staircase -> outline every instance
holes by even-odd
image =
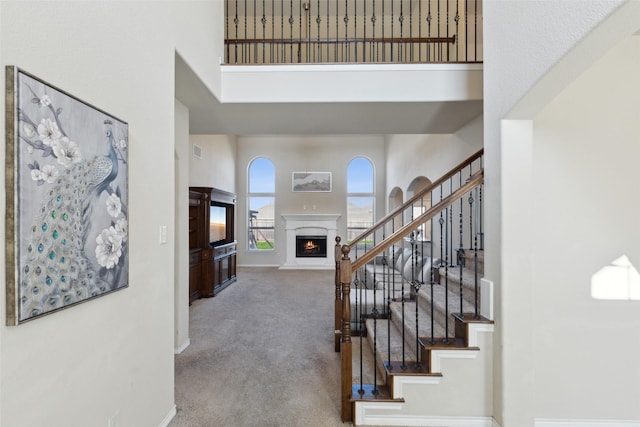
[[[357,425],[419,425],[430,426],[491,425],[492,321],[482,316],[480,305],[484,259],[484,252],[478,244],[483,235],[472,205],[474,196],[479,203],[478,189],[482,186],[470,166],[479,156],[473,156],[429,188],[431,200],[438,200],[433,187],[449,181],[449,195],[445,196],[440,188],[439,202],[389,236],[384,236],[384,226],[407,210],[413,210],[418,195],[386,217],[367,234],[367,241],[374,241],[374,245],[357,256],[352,264],[348,254],[358,239],[337,249],[336,296],[342,296],[336,303],[336,312],[341,314],[340,344],[343,377],[342,398],[343,421],[352,421]],[[431,273],[419,278],[413,271],[408,278],[406,272],[399,284],[393,283],[393,298],[390,284],[377,281],[373,291],[362,280],[362,265],[376,264],[379,257],[383,257],[382,266],[392,265],[397,259],[387,260],[391,245],[405,245],[408,240],[411,248],[410,254],[429,253]],[[426,222],[430,221],[433,237],[430,248],[418,248],[411,232]],[[381,292],[375,297],[381,302],[373,307],[358,308],[351,292],[362,293],[363,286],[368,292]],[[454,218],[459,225],[459,245],[454,251],[452,233]],[[355,308],[361,327],[354,327],[350,310]],[[452,184],[451,176],[459,176],[459,189]],[[468,197],[470,207],[466,209],[462,201]],[[462,174],[466,174],[470,175],[463,184]],[[374,267],[374,271],[384,271],[384,267]],[[359,335],[351,337],[352,327]],[[462,240],[469,242],[465,249]],[[391,275],[380,274],[383,278]],[[469,220],[462,218],[468,214]]]

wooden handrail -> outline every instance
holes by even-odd
[[[309,43],[322,44],[357,43],[445,43],[455,44],[456,35],[449,37],[417,37],[401,38],[397,37],[377,38],[278,38],[258,38],[236,39],[225,39],[225,44],[229,45],[242,44],[270,43],[277,44],[305,44]]]
[[[431,219],[438,214],[445,208],[477,186],[481,184],[483,180],[483,169],[480,169],[469,178],[462,186],[440,201],[418,217],[389,236],[354,261],[351,266],[352,271],[356,271],[372,260],[378,255],[401,239],[407,236],[414,231],[417,226]]]
[[[440,178],[414,196],[402,205],[396,208],[365,231],[352,240],[349,244],[353,246],[382,227],[396,216],[401,213],[416,201],[422,199],[427,194],[453,176],[465,167],[482,156],[483,154],[483,149],[481,149],[454,167],[448,172]]]

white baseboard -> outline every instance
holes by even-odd
[[[535,427],[640,427],[640,420],[607,420],[559,419],[537,419],[533,422]]]
[[[177,347],[174,348],[174,354],[179,354],[183,352],[190,344],[190,338],[188,338],[181,346]]]
[[[162,421],[159,426],[160,427],[167,427],[172,420],[175,416],[177,412],[177,409],[175,403],[169,412]]]
[[[364,425],[407,426],[438,427],[499,427],[492,417],[446,417],[399,415],[369,415],[366,413],[369,408],[366,403],[364,405],[360,403],[356,405],[356,425]],[[373,402],[370,409],[381,409],[380,405]],[[386,405],[384,409],[396,409]]]
[[[244,268],[251,268],[253,267],[262,268],[266,267],[271,268],[277,268],[281,266],[278,264],[238,264],[237,267]]]

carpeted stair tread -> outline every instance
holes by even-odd
[[[415,310],[416,306],[415,302],[405,302],[405,314],[404,318],[406,343],[412,353],[415,354],[416,348],[416,315]],[[418,336],[431,336],[431,318],[430,313],[426,311],[419,303],[418,306]],[[396,323],[397,328],[402,322],[402,303],[395,302],[390,304],[392,322]],[[436,337],[445,337],[444,318],[438,321],[437,316],[434,320],[434,328],[433,335]]]
[[[446,318],[449,324],[449,336],[453,337],[454,333],[455,321],[451,314],[460,312],[460,300],[459,295],[451,290],[447,291],[444,286],[438,285],[433,285],[433,300],[435,320],[444,327],[444,319]],[[426,313],[431,313],[431,286],[423,286],[418,292],[418,303]],[[474,305],[463,298],[463,303],[462,312],[474,312]],[[448,305],[448,314],[446,309]]]
[[[387,320],[379,320],[377,322],[377,337],[376,344],[378,367],[379,371],[384,372],[384,361],[390,360],[393,361],[399,361],[403,360],[403,348],[402,333],[394,323]],[[368,338],[372,346],[373,334],[373,319],[367,319]],[[405,344],[404,349],[404,360],[408,362],[415,361],[415,353],[410,354]],[[390,341],[389,334],[388,329],[391,329]],[[390,344],[390,359],[389,356],[389,342]],[[386,327],[390,324],[390,328]]]

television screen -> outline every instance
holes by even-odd
[[[210,243],[216,243],[214,242],[224,241],[226,238],[226,207],[220,206],[210,205],[210,230],[209,234],[210,238]]]

